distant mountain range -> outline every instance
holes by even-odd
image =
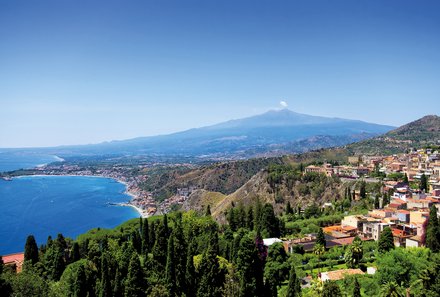
[[[200,156],[218,158],[245,158],[257,156],[272,155],[309,151],[308,150],[342,145],[370,138],[387,132],[395,127],[353,120],[315,116],[297,113],[286,109],[269,111],[263,114],[241,119],[229,121],[214,125],[161,136],[143,137],[120,141],[114,141],[90,145],[67,146],[39,149],[38,150],[63,155],[164,155]]]

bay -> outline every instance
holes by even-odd
[[[93,228],[112,228],[129,219],[139,217],[138,213],[132,207],[113,206],[108,203],[128,202],[131,197],[125,193],[125,185],[111,179],[95,177],[65,176],[29,176],[14,178],[10,181],[0,180],[0,255],[23,251],[26,239],[29,234],[35,235],[38,245],[45,243],[49,235],[55,238],[59,232],[65,236],[73,238]]]
[[[13,170],[34,168],[40,165],[46,164],[62,160],[56,156],[52,155],[42,154],[27,152],[11,152],[5,151],[7,152],[0,152],[0,172],[12,171]]]

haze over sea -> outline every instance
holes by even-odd
[[[131,197],[125,193],[125,185],[111,179],[95,177],[49,176],[31,176],[15,178],[11,181],[0,180],[0,208],[2,212],[0,219],[0,255],[23,251],[26,238],[29,234],[33,234],[39,245],[46,242],[48,236],[56,237],[59,232],[65,236],[74,238],[78,235],[96,227],[107,228],[112,228],[129,219],[140,216],[133,208],[108,205],[108,203],[127,202]],[[13,168],[9,160],[7,165],[0,162],[0,172],[6,168],[11,169],[24,168],[21,166]],[[41,164],[42,158],[38,160],[27,162]]]

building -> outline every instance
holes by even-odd
[[[5,266],[9,267],[18,273],[22,271],[22,267],[24,262],[24,253],[14,253],[16,254],[11,254],[2,256],[3,261]]]

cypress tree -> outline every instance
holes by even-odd
[[[76,297],[80,297],[87,296],[87,290],[88,292],[87,284],[87,280],[85,270],[82,264],[78,267],[78,271],[75,280],[73,290],[73,296]]]
[[[195,255],[196,255],[195,246],[195,242],[191,241],[190,245],[189,245],[187,253],[186,268],[186,274],[185,272],[186,278],[185,282],[186,286],[184,288],[187,297],[194,297],[195,295],[197,284],[196,274],[193,260]]]
[[[262,265],[254,240],[248,236],[244,236],[240,242],[240,248],[238,252],[237,259],[237,266],[240,283],[240,290],[239,295],[240,297],[253,296],[261,296],[264,291],[262,269]]]
[[[360,285],[357,278],[355,278],[354,282],[353,297],[361,297]]]
[[[394,242],[392,232],[390,228],[391,227],[385,227],[380,235],[378,243],[378,251],[382,253],[384,252],[388,252],[390,250],[394,248]]]
[[[293,210],[291,206],[290,201],[288,201],[286,207],[286,214],[293,214]]]
[[[182,226],[182,221],[181,223],[182,218],[180,213],[178,213],[175,223],[175,226],[172,233],[174,242],[174,251],[175,271],[176,295],[180,296],[183,295],[186,282],[186,268],[187,256],[186,258],[187,251],[185,239]]]
[[[203,254],[201,263],[199,268],[200,278],[200,282],[198,287],[197,296],[200,297],[218,297],[222,296],[222,290],[225,276],[223,272],[221,271],[217,256],[215,244],[214,245],[210,243],[207,249]]]
[[[142,270],[140,266],[139,258],[137,254],[134,252],[130,260],[128,272],[127,277],[125,283],[125,297],[137,297],[144,296],[146,291],[143,286],[144,283]]]
[[[60,248],[57,248],[55,251],[55,256],[53,260],[52,270],[51,273],[51,279],[55,281],[58,281],[60,278],[65,268],[65,261],[63,255],[63,253]]]
[[[170,234],[168,222],[168,218],[167,214],[164,214],[163,219],[164,233],[166,237],[167,238],[168,238]]]
[[[408,184],[409,184],[408,175],[405,173],[403,181],[403,183]]]
[[[113,296],[116,297],[122,297],[123,295],[124,290],[123,285],[122,277],[118,267],[117,266],[113,285]]]
[[[425,174],[422,174],[420,181],[419,187],[421,191],[422,191],[426,192],[428,189],[428,182],[427,178]]]
[[[300,282],[296,274],[296,272],[294,266],[292,266],[290,270],[289,281],[288,286],[287,293],[286,297],[297,297],[301,296],[301,287]]]
[[[238,227],[235,211],[235,209],[236,208],[232,207],[228,210],[227,216],[227,220],[232,231],[237,231]]]
[[[246,226],[249,230],[253,230],[254,228],[254,210],[252,205],[249,205],[248,209],[247,207],[246,218]]]
[[[360,185],[360,197],[361,199],[365,199],[366,197],[366,182],[364,181],[362,181]]]
[[[149,252],[150,248],[149,229],[148,219],[145,219],[143,220],[141,237],[142,241],[142,251],[145,256],[147,256]]]
[[[317,234],[316,243],[316,244],[321,245],[325,248],[326,248],[326,242],[324,233],[322,228],[320,228]]]
[[[268,203],[266,203],[263,208],[262,210],[260,223],[261,225],[261,232],[264,237],[279,237],[280,235],[280,226],[278,220],[275,215],[274,210],[272,205]]]
[[[153,257],[156,262],[161,266],[164,268],[166,264],[166,258],[168,235],[167,236],[168,228],[166,216],[164,216],[164,218],[161,223],[158,224],[156,230],[156,240],[153,249]]]
[[[174,243],[174,236],[172,233],[168,241],[167,254],[166,268],[165,271],[166,282],[169,292],[171,296],[175,296],[176,292],[175,288],[176,288],[175,266]]]
[[[426,234],[426,247],[430,248],[433,252],[439,252],[440,250],[440,228],[438,219],[437,214],[437,208],[433,205],[430,209],[429,217]]]
[[[38,262],[38,248],[35,239],[33,235],[29,235],[27,238],[25,246],[24,256],[24,260],[26,261],[29,261],[29,263],[34,264]]]
[[[134,230],[131,234],[131,239],[132,245],[136,251],[136,252],[140,254],[142,249],[142,240],[141,238],[138,230]]]
[[[101,254],[101,280],[100,284],[101,284],[99,295],[101,297],[108,297],[113,296],[112,291],[110,274],[109,273],[109,267],[106,253]]]
[[[76,262],[76,261],[80,260],[81,256],[80,255],[79,244],[75,241],[72,248],[72,254],[71,256],[72,262]]]
[[[149,226],[149,232],[148,230],[149,236],[149,246],[150,250],[152,249],[155,243],[156,228],[155,228],[157,223],[155,222],[157,221],[153,221]]]
[[[205,216],[211,216],[211,209],[209,203],[206,207],[205,214]]]

